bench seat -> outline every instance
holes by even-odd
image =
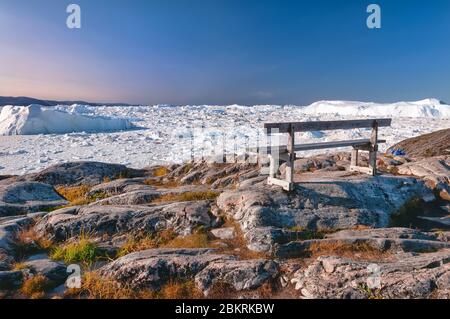
[[[370,148],[370,139],[359,139],[355,140],[333,141],[328,142],[310,143],[300,144],[294,145],[294,151],[303,151],[319,149],[323,149],[343,147],[347,147],[351,146],[357,149],[364,150]],[[280,154],[287,153],[287,145],[282,145],[277,147],[275,146],[269,147],[249,148],[249,152],[259,153],[263,150],[265,150],[267,154],[271,154],[274,152],[279,152]],[[378,140],[378,143],[386,143],[386,140]]]

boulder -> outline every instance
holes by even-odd
[[[5,185],[0,185],[0,216],[10,216],[24,214],[49,209],[69,204],[68,202],[57,193],[51,185],[35,182],[15,182]]]
[[[121,177],[140,177],[144,175],[146,171],[131,169],[123,165],[97,162],[70,162],[61,164],[54,165],[38,173],[26,175],[22,178],[29,181],[36,181],[41,182],[55,186],[56,185],[76,186],[83,185],[96,185],[102,183],[105,178],[114,179]]]
[[[194,202],[185,202],[165,204],[157,206],[141,206],[135,205],[113,206],[106,206],[98,205],[90,206],[72,207],[66,208],[49,213],[36,224],[35,228],[39,235],[57,241],[63,241],[73,236],[76,236],[83,232],[96,236],[108,235],[113,236],[130,233],[146,232],[151,234],[160,230],[171,228],[177,233],[181,235],[187,235],[200,226],[208,228],[216,225],[217,221],[215,217],[210,214],[210,207],[208,201],[198,201]]]
[[[22,228],[27,227],[33,223],[33,218],[25,216],[24,217],[10,218],[0,219],[0,270],[9,270],[11,265],[14,261],[14,247],[15,237],[18,231]]]
[[[151,203],[152,201],[161,196],[161,192],[151,189],[146,190],[142,189],[141,190],[129,191],[125,193],[109,197],[95,202],[91,204],[91,206],[102,205],[139,205]]]
[[[426,181],[428,186],[433,189],[435,189],[439,192],[442,199],[450,201],[450,156],[448,155],[433,157],[411,162],[398,166],[398,174],[405,175],[411,175],[419,177]]]
[[[113,278],[118,281],[130,285],[135,288],[149,288],[155,290],[174,279],[185,280],[193,279],[195,275],[205,268],[209,263],[219,260],[228,260],[234,258],[230,256],[217,254],[213,254],[211,249],[152,249],[133,253],[120,258],[113,262],[101,268],[99,271],[101,275]]]
[[[268,281],[276,278],[279,272],[278,265],[274,261],[268,260],[226,260],[222,261],[215,261],[210,263],[201,271],[195,276],[195,281],[200,290],[207,296],[211,288],[218,283],[226,283],[236,291],[240,291],[256,289]]]
[[[30,270],[31,274],[36,275],[40,274],[44,276],[50,280],[52,284],[56,286],[64,283],[68,275],[66,271],[67,269],[63,263],[50,260],[47,256],[44,255],[31,258],[24,262],[24,266]]]
[[[237,291],[256,289],[266,282],[276,277],[278,273],[278,267],[275,262],[268,260],[236,260],[234,256],[217,254],[212,249],[153,249],[129,254],[103,267],[99,271],[101,275],[109,277],[138,289],[148,288],[156,291],[163,285],[170,282],[175,278],[179,280],[194,280],[198,288],[206,295],[217,282],[228,284]]]
[[[119,179],[97,185],[91,188],[87,195],[88,197],[92,197],[101,194],[105,194],[108,196],[112,196],[134,191],[143,190],[153,190],[154,188],[145,184],[145,178],[127,178],[125,179]]]
[[[233,190],[223,192],[217,199],[217,206],[230,217],[237,221],[245,233],[252,232],[247,238],[251,241],[247,244],[250,249],[260,249],[272,246],[276,239],[266,240],[277,232],[272,229],[268,232],[266,227],[272,227],[282,229],[302,229],[311,231],[348,229],[360,225],[378,228],[389,226],[390,218],[412,199],[417,197],[425,199],[435,198],[432,192],[417,178],[390,176],[379,176],[373,177],[357,174],[350,174],[346,172],[316,172],[301,174],[294,191],[290,193],[284,192],[280,187],[268,185],[264,183],[251,185]],[[256,228],[266,228],[260,231],[255,231]],[[281,239],[285,236],[275,236]]]

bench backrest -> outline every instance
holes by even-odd
[[[264,126],[269,134],[270,134],[272,130],[276,131],[278,133],[288,133],[291,129],[295,132],[317,131],[326,130],[352,129],[361,128],[386,127],[391,125],[391,119],[387,118],[383,118],[381,119],[374,119],[352,120],[326,121],[304,122],[296,122],[274,123],[265,123]]]

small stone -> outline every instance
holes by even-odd
[[[216,237],[223,240],[231,239],[235,238],[235,228],[233,227],[226,227],[228,228],[223,228],[215,229],[211,230],[211,233]]]

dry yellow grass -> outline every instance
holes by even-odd
[[[70,206],[77,206],[86,205],[109,196],[105,193],[101,192],[94,195],[88,196],[89,190],[90,192],[91,187],[86,185],[82,185],[80,186],[67,187],[63,186],[57,187],[56,190],[60,195],[70,202]]]
[[[152,186],[153,186],[157,188],[175,188],[180,186],[179,182],[178,182],[175,180],[168,180],[152,179],[148,179],[143,182],[147,185]]]
[[[389,255],[389,253],[380,250],[373,247],[366,243],[361,243],[349,244],[336,241],[322,241],[320,242],[314,243],[309,247],[310,257],[315,258],[321,256],[328,255],[332,255],[363,260],[381,260],[387,258]]]
[[[86,272],[82,279],[82,285],[80,289],[71,289],[66,292],[65,297],[71,298],[75,298],[77,297],[81,298],[94,299],[131,299],[136,298],[136,292],[130,287],[126,285],[121,285],[113,279],[107,277],[101,276],[96,272]]]
[[[150,236],[145,236],[140,238],[138,237],[132,237],[128,238],[127,242],[121,247],[117,255],[119,257],[120,257],[124,256],[133,252],[156,248],[158,247],[158,244],[156,240]]]
[[[15,271],[19,270],[23,270],[27,268],[25,264],[21,262],[16,262],[18,263],[14,263],[12,267],[13,270]]]
[[[211,247],[211,245],[209,241],[208,236],[206,233],[196,233],[182,237],[177,237],[168,242],[168,243],[161,245],[161,247],[168,248],[206,248]]]
[[[198,192],[190,192],[180,193],[166,194],[161,196],[153,201],[153,203],[172,202],[196,201],[205,200],[211,200],[216,198],[219,194],[218,192],[210,191],[200,191]]]
[[[157,177],[161,177],[167,175],[169,173],[169,169],[166,167],[162,166],[154,169],[152,173],[153,173],[153,176]]]
[[[155,297],[161,299],[201,299],[205,297],[200,290],[195,285],[194,281],[190,280],[185,282],[177,282],[169,283],[163,286],[160,291]]]
[[[37,253],[40,251],[44,251],[48,250],[52,247],[53,243],[49,240],[45,238],[39,237],[33,227],[27,229],[23,229],[18,232],[15,236],[15,252],[19,259],[21,259],[32,254]]]
[[[202,298],[203,294],[196,288],[195,284],[192,280],[181,282],[172,282],[162,286],[159,291],[152,291],[148,289],[138,290],[127,284],[119,283],[111,278],[100,276],[96,271],[86,272],[83,277],[81,289],[71,289],[65,293],[65,298],[108,299],[193,299]]]
[[[235,237],[231,239],[221,240],[223,242],[227,244],[227,248],[219,248],[219,253],[230,254],[235,255],[239,257],[239,259],[246,260],[253,259],[268,258],[269,256],[265,253],[252,251],[247,248],[247,242],[245,239],[244,234],[241,229],[239,225],[234,220],[227,219],[222,227],[233,227],[235,230]]]
[[[25,296],[32,299],[41,299],[45,297],[45,291],[50,288],[49,287],[49,281],[45,276],[41,275],[37,275],[35,276],[30,278],[24,281],[22,286],[20,290],[21,293]]]
[[[56,191],[73,205],[84,205],[89,203],[89,199],[87,198],[87,194],[90,190],[91,188],[90,187],[86,185],[81,185],[83,186],[77,186],[69,187],[61,186],[56,188]]]

